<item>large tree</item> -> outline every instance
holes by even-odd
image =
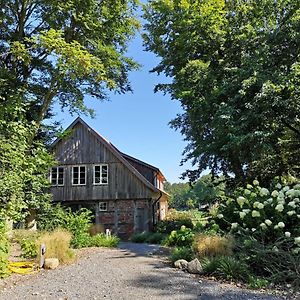
[[[110,1],[88,0],[0,0],[0,219],[8,216],[16,221],[25,216],[32,209],[38,209],[50,199],[46,192],[48,168],[54,163],[45,148],[45,128],[41,130],[44,119],[51,116],[51,109],[56,103],[63,109],[67,108],[72,112],[92,112],[84,105],[84,96],[88,95],[101,100],[105,99],[108,91],[123,93],[130,90],[128,79],[128,72],[137,67],[136,63],[126,56],[127,44],[139,26],[135,13],[138,0],[118,0]]]
[[[300,84],[300,2],[291,0],[228,0],[154,0],[149,2],[145,11],[146,25],[145,44],[147,51],[152,51],[161,58],[160,63],[152,70],[172,78],[171,84],[159,84],[155,89],[170,93],[172,98],[180,101],[184,112],[171,122],[173,127],[180,130],[189,143],[185,151],[185,160],[192,159],[195,168],[184,173],[192,180],[198,178],[203,170],[210,168],[214,174],[222,173],[240,182],[256,177],[268,182],[272,176],[288,173],[298,173],[300,164]]]
[[[38,128],[55,101],[59,103],[62,108],[69,108],[71,112],[89,112],[84,103],[84,95],[90,95],[99,99],[105,99],[107,89],[121,93],[131,90],[128,80],[128,72],[137,66],[130,58],[126,57],[126,50],[128,41],[134,34],[139,25],[134,13],[137,4],[137,0],[120,0],[110,1],[88,0],[0,0],[0,80],[1,102],[9,101],[9,95],[18,90],[21,101],[31,109],[29,118],[35,121]]]

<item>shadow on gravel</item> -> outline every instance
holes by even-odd
[[[149,256],[154,255],[167,256],[169,253],[169,249],[165,247],[163,247],[159,245],[147,244],[137,243],[125,242],[121,242],[118,247],[120,249],[124,252],[124,255],[129,257],[140,256]]]
[[[178,271],[174,271],[174,275],[170,272],[163,272],[147,275],[143,275],[135,280],[130,280],[129,284],[134,287],[144,288],[147,292],[152,291],[151,293],[156,297],[160,297],[163,299],[178,299],[176,300],[185,299],[192,300],[196,299],[207,300],[277,300],[284,299],[269,295],[259,294],[250,291],[244,290],[229,286],[225,287],[216,282],[203,280],[196,277],[188,275]]]

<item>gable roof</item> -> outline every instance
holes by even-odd
[[[79,123],[85,127],[100,141],[126,166],[129,170],[149,188],[153,191],[156,192],[161,192],[167,195],[167,193],[157,188],[150,182],[139,172],[138,171],[126,158],[126,156],[129,158],[133,159],[155,170],[157,170],[162,174],[159,170],[159,169],[155,167],[134,158],[125,154],[120,151],[111,143],[91,127],[84,121],[79,117],[77,117],[67,128],[65,131],[72,129],[76,125]],[[53,148],[57,145],[58,142],[62,140],[63,139],[59,137],[52,143],[50,147]]]

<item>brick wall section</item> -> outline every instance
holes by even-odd
[[[108,203],[108,210],[104,212],[99,212],[96,222],[103,225],[105,229],[110,229],[112,233],[117,234],[121,238],[125,240],[129,238],[132,234],[136,232],[147,231],[151,228],[152,222],[152,211],[151,202],[148,200],[109,200]]]

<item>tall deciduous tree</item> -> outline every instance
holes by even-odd
[[[87,0],[68,0],[64,1],[54,0],[0,0],[0,78],[2,102],[8,101],[9,95],[17,89],[21,92],[22,100],[32,108],[30,117],[35,121],[38,127],[55,101],[59,103],[62,108],[69,108],[71,112],[89,112],[84,103],[84,95],[90,95],[99,99],[105,99],[107,90],[123,93],[130,90],[128,79],[128,71],[137,67],[136,63],[125,55],[128,41],[134,34],[139,25],[134,13],[138,0],[121,0],[109,1]]]
[[[274,176],[290,172],[298,173],[300,163],[300,118],[300,2],[291,0],[228,0],[154,0],[149,2],[145,11],[146,25],[145,44],[147,51],[152,51],[161,58],[160,64],[152,70],[172,78],[171,84],[159,84],[155,89],[170,93],[173,98],[181,102],[184,113],[176,117],[171,123],[174,128],[181,130],[189,143],[185,151],[185,160],[192,159],[195,169],[186,171],[185,175],[194,180],[199,177],[202,171],[209,167],[213,173],[222,173],[229,176],[233,174],[237,183],[256,177],[267,182]]]

